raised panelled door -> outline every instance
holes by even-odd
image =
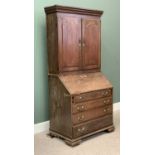
[[[83,69],[92,69],[99,68],[100,66],[100,20],[98,19],[82,19],[82,51],[83,65]]]
[[[62,21],[61,27],[62,31],[61,35],[62,39],[62,43],[61,66],[61,71],[73,71],[85,69],[96,69],[100,67],[100,20],[98,19],[90,19],[70,16],[66,16],[61,19]]]
[[[81,43],[80,45],[81,37],[81,19],[79,18],[68,16],[62,18],[63,22],[62,20],[62,70],[65,71],[80,70],[81,68]]]

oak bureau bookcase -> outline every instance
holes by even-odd
[[[113,121],[113,105],[112,107],[113,88],[111,84],[105,76],[101,72],[101,19],[102,11],[77,8],[56,5],[45,8],[47,28],[47,36],[48,58],[48,69],[49,91],[49,95],[50,101],[49,105],[50,115],[50,135],[53,137],[57,137],[61,138],[69,145],[73,146],[79,144],[82,139],[89,136],[102,131],[106,131],[110,132],[114,130]]]

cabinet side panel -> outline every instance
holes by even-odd
[[[57,73],[58,71],[58,35],[57,30],[58,32],[57,27],[57,18],[56,14],[49,14],[47,15],[46,15],[47,31],[47,46],[48,50],[47,48],[48,54],[48,72],[51,73]]]
[[[56,113],[59,113],[57,107],[57,99],[58,101],[57,97],[57,93],[58,89],[57,84],[57,78],[55,77],[49,76],[48,83],[49,81],[49,106],[50,122],[50,129],[54,130],[58,130],[56,129],[59,128],[59,122],[58,124],[59,119],[60,119],[58,114]]]
[[[51,77],[53,78],[49,78],[50,97],[50,130],[51,130],[68,137],[71,138],[72,138],[72,134],[71,109],[71,99],[67,91],[64,87],[62,83],[61,82],[58,77]]]
[[[61,127],[60,132],[65,135],[71,138],[72,138],[72,128],[71,113],[71,97],[61,81],[59,80],[61,79],[58,79],[60,94],[59,93],[58,103],[60,103],[61,109]]]

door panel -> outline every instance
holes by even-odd
[[[63,71],[67,71],[78,70],[81,68],[81,42],[81,19],[77,17],[73,17],[69,16],[67,17],[63,17],[62,30],[62,66],[61,70]]]
[[[83,65],[83,69],[93,69],[100,68],[100,20],[96,19],[83,19],[82,22],[82,47]]]

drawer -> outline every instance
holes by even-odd
[[[108,89],[106,89],[92,92],[80,94],[81,95],[77,95],[74,97],[74,101],[75,103],[89,100],[96,99],[97,98],[108,97],[112,95],[112,89],[110,88]]]
[[[110,97],[106,98],[102,98],[94,100],[82,102],[77,104],[73,104],[72,107],[72,111],[73,115],[74,113],[83,112],[84,111],[93,109],[99,107],[109,105],[113,104],[112,103],[112,98]]]
[[[112,114],[112,105],[109,106],[96,108],[88,111],[82,112],[75,114],[72,115],[72,120],[74,125],[77,124],[93,119],[104,116],[108,114]]]
[[[73,138],[76,138],[83,135],[90,133],[94,131],[96,131],[105,127],[107,127],[111,125],[112,125],[113,121],[112,119],[112,115],[107,115],[107,116],[94,120],[91,121],[87,123],[85,123],[81,125],[75,126],[77,127],[73,127]]]

